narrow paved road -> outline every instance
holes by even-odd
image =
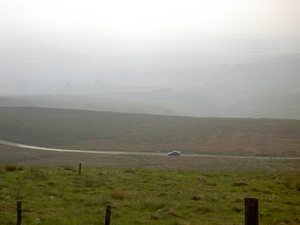
[[[157,153],[137,152],[132,152],[112,151],[97,151],[81,150],[61,149],[49,148],[33,146],[27,145],[11,142],[0,140],[0,144],[4,144],[4,145],[22,148],[38,150],[47,151],[65,152],[82,153],[104,154],[114,154],[135,155],[151,155],[156,156],[154,155],[161,156],[167,156],[167,154],[165,153]],[[256,159],[271,159],[271,157],[265,157],[245,156],[238,156],[218,155],[211,155],[191,154],[181,154],[181,156],[188,157],[206,157],[223,158],[227,158]],[[272,159],[297,160],[300,160],[300,157],[272,157]]]

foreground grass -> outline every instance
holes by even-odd
[[[300,224],[300,172],[262,172],[221,171],[205,170],[200,171],[190,170],[173,170],[134,168],[83,168],[82,175],[78,175],[77,168],[68,166],[43,167],[8,165],[0,165],[0,224],[16,224],[16,204],[17,200],[22,200],[23,216],[22,224],[70,224],[81,225],[104,224],[105,208],[109,203],[112,207],[112,224],[163,224],[167,225],[210,224],[243,224],[243,197],[255,197],[259,199],[260,224]]]

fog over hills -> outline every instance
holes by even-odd
[[[1,38],[0,49],[0,105],[20,105],[54,107],[84,108],[94,110],[163,114],[203,117],[248,117],[285,118],[300,119],[300,38],[264,39],[204,39],[160,40],[137,40],[78,38],[66,38],[50,36],[30,37],[13,36],[9,38]]]

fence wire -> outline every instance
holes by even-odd
[[[243,224],[244,219],[242,215],[234,217],[230,217],[218,216],[220,217],[213,216],[209,216],[193,215],[193,218],[189,218],[189,215],[183,215],[185,214],[179,216],[163,215],[157,214],[156,212],[152,213],[130,213],[122,214],[124,213],[114,212],[112,209],[111,216],[111,221],[110,225],[140,224],[155,224],[159,225],[176,224],[187,224],[187,225],[191,224],[195,225],[200,224],[217,224],[215,225],[222,224]],[[94,213],[89,215],[85,215],[85,218],[92,217],[100,222],[96,224],[104,224],[105,220],[105,211],[101,211],[101,213],[97,214]],[[12,208],[8,209],[5,213],[11,214],[11,220],[17,220],[17,212],[16,208]],[[43,215],[48,215],[55,214],[55,211],[51,210],[52,211],[44,210],[33,210],[37,213]],[[22,215],[26,217],[30,217],[30,213],[27,209],[23,209]],[[4,221],[1,221],[1,212],[0,214],[0,225],[8,224]],[[73,213],[74,216],[77,212],[67,212],[68,216]],[[166,223],[165,216],[171,221]],[[84,220],[81,221],[84,222]]]

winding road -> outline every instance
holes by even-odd
[[[137,152],[133,152],[113,151],[96,151],[82,150],[62,149],[50,148],[34,146],[26,145],[7,141],[3,140],[0,140],[0,144],[15,147],[29,149],[47,151],[65,152],[78,153],[86,153],[99,154],[103,154],[134,155],[138,155],[167,156],[167,154],[165,153],[157,153]],[[266,159],[287,160],[299,160],[300,158],[300,157],[272,157],[252,156],[238,156],[218,155],[212,155],[192,154],[181,154],[181,156],[188,157],[204,157],[225,158],[230,158],[251,159]]]

